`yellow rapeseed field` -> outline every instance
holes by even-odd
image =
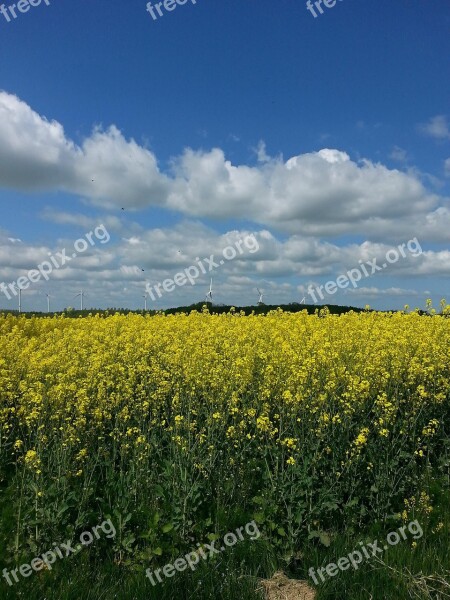
[[[113,515],[120,530],[114,551],[119,558],[160,556],[215,530],[219,523],[245,523],[244,515],[254,518],[284,552],[294,552],[299,536],[401,511],[419,490],[424,472],[436,467],[448,448],[450,359],[450,319],[409,313],[351,313],[340,315],[277,312],[261,315],[191,313],[168,316],[110,316],[35,318],[0,317],[0,467],[3,486],[9,491],[14,527],[6,541],[11,553],[37,547],[94,523],[103,515]]]

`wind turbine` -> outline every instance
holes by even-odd
[[[208,292],[206,296],[206,302],[210,302],[211,304],[213,303],[212,286],[213,279],[211,277],[210,287]],[[209,297],[209,301],[208,299]]]
[[[144,298],[144,311],[147,311],[147,302],[148,294],[144,294],[142,297]]]
[[[45,293],[45,295],[47,298],[47,312],[50,313],[50,298],[52,298],[52,297],[49,293]]]
[[[264,293],[258,288],[255,289],[257,290],[259,295],[258,306],[260,306],[264,305],[263,299]]]
[[[22,307],[21,297],[22,295],[22,290],[19,286],[19,313],[21,313]]]
[[[302,297],[304,298],[301,300],[300,304],[305,304],[306,297]]]
[[[80,293],[75,295],[74,298],[80,297],[81,303],[81,311],[83,311],[83,299],[85,296],[85,294],[82,289],[80,292]]]

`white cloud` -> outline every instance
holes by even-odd
[[[45,220],[55,223],[63,225],[72,225],[85,228],[86,229],[90,227],[92,223],[92,219],[89,217],[81,214],[77,214],[60,211],[56,211],[50,208],[46,208],[41,212],[40,217]]]
[[[139,245],[143,243],[139,237],[132,237],[130,238],[123,238],[128,244],[133,245]]]
[[[27,104],[16,97],[5,92],[0,92],[0,184],[6,187],[32,191],[47,190],[62,190],[85,196],[100,205],[120,207],[122,197],[126,197],[129,205],[136,207],[163,204],[167,194],[169,181],[158,169],[156,157],[148,150],[140,146],[133,140],[127,141],[114,125],[106,131],[95,129],[90,137],[85,140],[81,147],[66,138],[62,125],[54,121],[49,121],[32,110]]]
[[[415,290],[411,289],[405,289],[396,287],[392,287],[384,289],[379,288],[375,287],[359,287],[357,288],[350,288],[345,290],[343,294],[348,294],[356,296],[371,297],[394,296],[402,296],[409,297],[413,296],[416,297],[425,294],[426,292],[419,293]]]
[[[78,152],[73,143],[67,140],[62,125],[54,121],[49,121],[35,112],[25,103],[16,97],[5,92],[0,92],[0,181],[4,186],[32,190],[48,189],[65,185],[72,179],[72,169],[71,164]]]
[[[444,163],[444,167],[445,175],[448,177],[450,177],[450,158],[447,158]]]
[[[199,222],[185,221],[171,228],[141,229],[130,237],[118,236],[103,246],[99,243],[60,269],[53,272],[48,283],[44,282],[31,286],[24,294],[24,302],[34,290],[48,290],[55,298],[54,304],[73,305],[73,295],[82,288],[87,290],[93,306],[138,306],[147,281],[151,286],[161,282],[212,254],[217,260],[226,246],[232,245],[250,233],[254,233],[259,245],[259,251],[253,254],[246,252],[213,271],[216,301],[235,304],[257,302],[256,286],[264,289],[267,303],[299,302],[305,294],[308,283],[300,285],[301,281],[318,280],[322,283],[333,280],[350,269],[360,268],[360,261],[367,262],[377,258],[378,266],[384,262],[386,253],[393,246],[368,241],[340,246],[316,238],[296,235],[280,240],[267,229],[258,229],[255,233],[245,229],[227,231],[220,234]],[[365,303],[364,297],[375,297],[374,289],[389,285],[379,296],[415,295],[414,290],[402,288],[398,281],[417,281],[421,288],[424,281],[431,282],[433,278],[450,278],[450,252],[446,250],[425,250],[422,255],[415,257],[409,255],[363,281],[370,282],[367,294],[357,292],[358,302]],[[25,240],[20,244],[13,244],[8,238],[15,239],[9,232],[0,232],[0,281],[11,282],[35,268],[38,263],[64,248],[71,249],[75,240],[63,239],[44,246],[29,243]],[[209,272],[200,277],[196,285],[180,288],[158,301],[157,306],[176,306],[204,299],[210,276]]]
[[[420,131],[425,134],[436,139],[441,140],[450,139],[450,128],[448,120],[445,115],[438,115],[433,117],[427,122],[419,125]]]
[[[423,221],[444,203],[448,201],[428,192],[418,177],[365,160],[360,163],[354,163],[346,153],[333,149],[326,149],[293,157],[286,161],[274,159],[257,167],[233,166],[220,149],[214,149],[209,152],[195,152],[188,149],[177,162],[175,183],[167,204],[172,208],[197,217],[225,218],[241,217],[287,232],[318,236],[336,236],[354,233],[382,239],[416,234],[422,230]],[[436,224],[431,232],[425,232],[437,238],[448,239],[448,225]]]
[[[367,263],[376,257],[378,266],[384,262],[386,254],[393,246],[369,241],[341,246],[314,238],[295,235],[281,241],[265,228],[253,232],[245,229],[233,230],[220,234],[198,222],[186,221],[171,228],[141,229],[140,233],[129,238],[123,237],[103,245],[99,242],[87,252],[79,255],[59,271],[59,277],[73,280],[94,281],[100,271],[106,280],[114,281],[123,277],[137,284],[149,278],[158,281],[172,277],[177,272],[213,254],[219,258],[226,246],[233,246],[252,232],[258,242],[259,250],[253,253],[246,251],[231,261],[227,261],[219,270],[223,277],[246,277],[260,281],[269,279],[278,281],[303,277],[320,277],[334,280],[348,270],[360,267],[360,261]],[[69,257],[75,240],[61,239],[48,246],[39,246],[25,242],[13,245],[6,235],[0,237],[0,280],[15,279],[48,258],[49,253],[56,253],[66,247]],[[415,242],[409,250],[405,248],[406,258],[401,257],[382,272],[377,272],[375,277],[450,276],[450,250],[425,250],[418,256],[420,249]]]
[[[260,141],[255,151],[259,163],[271,162],[270,161],[270,156],[267,154],[266,149],[266,144],[262,141]]]
[[[408,155],[407,151],[403,149],[398,146],[394,146],[389,156],[394,161],[405,164],[408,160]]]
[[[203,151],[185,149],[180,156],[173,158],[170,173],[161,172],[155,154],[132,139],[128,141],[114,124],[104,132],[98,128],[79,145],[67,138],[62,125],[39,115],[17,97],[0,91],[0,185],[29,191],[60,190],[83,196],[86,202],[108,209],[130,208],[136,210],[157,205],[178,212],[189,218],[243,219],[277,231],[309,237],[330,237],[356,235],[377,241],[391,242],[420,235],[422,240],[449,241],[450,209],[449,200],[427,190],[419,175],[411,171],[407,173],[368,160],[354,161],[346,152],[331,148],[294,156],[286,160],[269,156],[262,141],[257,149],[259,161],[256,166],[231,163],[220,148]],[[54,220],[87,226],[88,220],[84,217],[60,214]],[[433,122],[432,131],[443,131],[441,121]],[[114,227],[121,228],[118,220]]]

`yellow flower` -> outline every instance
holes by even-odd
[[[261,416],[257,418],[256,423],[257,429],[263,432],[268,431],[270,427],[270,419],[266,416]]]
[[[40,467],[41,465],[41,461],[38,456],[36,451],[34,450],[28,450],[24,457],[24,462],[27,467],[39,474],[41,473]]]
[[[78,461],[82,460],[86,457],[88,452],[86,448],[84,448],[79,452],[75,458]]]
[[[227,430],[226,435],[230,438],[234,437],[236,430],[234,426],[230,426]]]

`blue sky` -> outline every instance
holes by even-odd
[[[445,0],[341,0],[314,19],[303,0],[188,1],[153,21],[143,1],[49,1],[9,21],[0,14],[0,280],[13,282],[103,223],[111,239],[97,243],[43,280],[28,285],[22,294],[24,309],[44,309],[48,292],[56,310],[75,303],[73,296],[83,287],[88,307],[141,307],[146,283],[155,285],[196,263],[195,258],[221,254],[224,247],[253,234],[260,250],[235,257],[214,272],[214,296],[218,303],[250,304],[258,299],[256,287],[263,289],[270,304],[312,299],[307,292],[377,257],[381,264],[387,251],[416,237],[423,252],[415,257],[409,252],[386,269],[325,297],[328,303],[393,308],[424,305],[426,297],[449,299],[450,179],[449,35],[450,5]],[[209,273],[148,303],[158,308],[203,300],[209,284]],[[0,308],[16,308],[17,300],[0,293]]]

